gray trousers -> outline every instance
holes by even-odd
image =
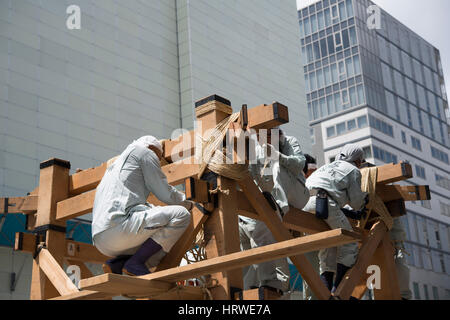
[[[245,267],[243,270],[244,289],[247,290],[253,287],[269,286],[286,292],[289,288],[289,266],[286,258],[284,258]],[[252,219],[251,221],[247,222],[239,221],[239,228],[241,247],[242,250],[246,250],[272,244],[276,242],[267,226],[261,221]]]

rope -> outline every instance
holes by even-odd
[[[365,168],[361,170],[362,177],[361,184],[361,189],[369,194],[369,202],[367,206],[368,211],[367,215],[365,219],[360,221],[360,227],[363,229],[368,221],[375,222],[380,220],[384,222],[388,229],[391,230],[393,226],[393,219],[386,207],[384,203],[381,199],[376,193],[377,177],[378,170],[377,166],[372,168]],[[379,215],[369,220],[372,211],[376,212]]]
[[[234,112],[232,112],[232,108],[233,107],[222,104],[214,102],[211,102],[199,107],[195,108],[196,113],[196,117],[198,117],[207,113],[211,111],[213,111],[217,110],[230,115]]]
[[[241,113],[234,113],[220,122],[212,131],[206,139],[199,137],[202,141],[202,155],[200,168],[198,178],[201,178],[206,168],[219,175],[237,181],[242,180],[248,172],[248,164],[233,164],[231,159],[227,157],[222,146],[230,124],[236,121],[239,117]],[[213,106],[205,105],[204,108],[209,111],[203,112],[202,108],[196,111],[202,114],[212,110],[217,110]]]

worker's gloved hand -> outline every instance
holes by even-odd
[[[191,211],[193,209],[194,203],[195,202],[188,200],[186,200],[182,202],[181,205],[181,206],[185,207],[188,211]]]
[[[349,218],[355,220],[361,220],[366,218],[367,214],[367,209],[365,208],[359,211],[355,211],[344,208],[341,208],[341,211]]]

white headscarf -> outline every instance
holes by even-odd
[[[336,156],[336,160],[340,160],[345,161],[351,163],[356,161],[359,160],[363,161],[364,159],[364,152],[361,147],[355,144],[347,144],[341,149],[339,154]]]
[[[134,141],[133,141],[132,145],[140,145],[146,148],[150,146],[156,147],[161,153],[163,153],[163,149],[161,143],[155,137],[151,136],[144,136],[140,138]]]

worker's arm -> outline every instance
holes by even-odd
[[[303,154],[301,147],[297,139],[293,137],[288,137],[285,142],[286,146],[281,150],[284,152],[280,152],[280,156],[279,161],[280,161],[280,165],[284,167],[291,173],[295,176],[301,175],[306,163],[306,158]]]
[[[169,205],[182,205],[185,199],[185,195],[172,186],[168,184],[167,178],[164,174],[161,169],[159,160],[154,152],[149,150],[141,159],[141,166],[146,186],[159,200]]]
[[[350,172],[347,176],[348,182],[347,193],[349,200],[349,204],[352,208],[356,210],[360,210],[364,207],[366,203],[367,193],[361,190],[361,174],[359,170],[355,169]]]

